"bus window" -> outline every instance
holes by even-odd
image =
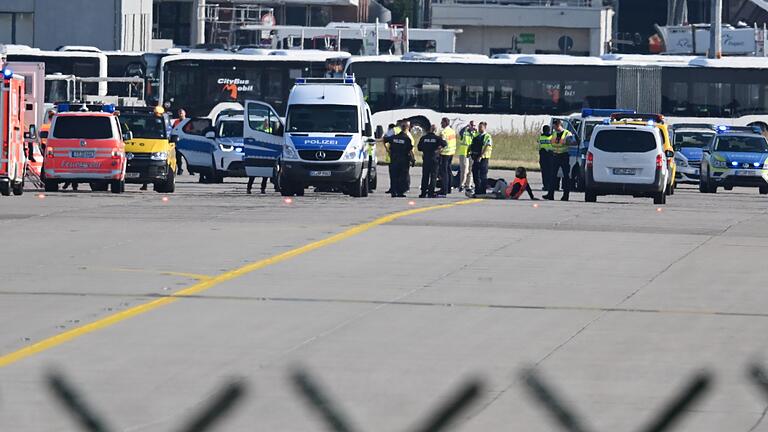
[[[710,117],[731,116],[732,112],[732,102],[730,85],[719,83],[695,82],[691,84],[691,98],[690,96],[691,109],[696,116]]]
[[[561,113],[559,108],[562,98],[562,84],[558,81],[530,80],[520,80],[520,108],[523,113],[537,114],[540,113]]]
[[[744,84],[736,83],[734,86],[734,99],[736,115],[763,114],[767,113],[768,109],[766,106],[766,97],[761,98],[761,94],[765,93],[768,89],[765,85],[759,84]]]
[[[387,93],[386,80],[385,78],[368,78],[361,80],[361,87],[366,98],[366,101],[374,112],[386,109],[387,100],[386,102]]]
[[[484,90],[483,81],[478,79],[471,80],[461,79],[445,79],[443,82],[444,96],[444,106],[446,110],[463,108],[474,109],[481,109],[483,106],[483,98]]]
[[[462,92],[462,85],[464,80],[458,79],[446,79],[443,84],[444,94],[444,106],[446,110],[449,110],[463,107]]]
[[[466,91],[465,103],[467,108],[475,109],[479,109],[483,108],[483,102],[484,88],[482,80],[467,80]]]
[[[687,83],[681,82],[668,82],[663,86],[662,93],[662,98],[663,112],[669,115],[688,115],[688,87]]]
[[[440,83],[439,78],[431,77],[392,77],[395,99],[394,108],[407,107],[426,107],[434,109],[438,109],[439,105]]]
[[[514,82],[511,80],[488,80],[488,108],[493,112],[510,112],[513,107]]]

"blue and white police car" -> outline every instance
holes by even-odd
[[[759,189],[760,194],[768,194],[768,140],[763,136],[759,127],[748,127],[718,126],[716,136],[703,150],[699,188],[701,193],[716,193],[719,186],[727,190],[731,190],[734,186],[755,187]]]
[[[699,184],[700,170],[703,153],[703,149],[709,145],[716,135],[716,131],[714,126],[710,124],[700,123],[682,123],[672,125],[670,129],[671,138],[675,152],[675,160],[677,168],[676,173],[676,178],[678,183]]]

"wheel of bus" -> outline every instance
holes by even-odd
[[[100,183],[91,182],[89,185],[92,191],[100,192],[104,192],[108,190],[109,185],[106,183]]]
[[[587,190],[585,190],[585,202],[593,203],[597,202],[597,194],[594,192]]]
[[[169,167],[168,175],[165,180],[154,184],[154,191],[160,193],[175,193],[175,177],[176,173]]]
[[[667,204],[666,203],[666,199],[667,195],[666,190],[654,194],[653,199],[654,204],[661,205]]]
[[[57,181],[53,180],[44,180],[44,191],[47,192],[57,192],[59,189],[59,185]]]
[[[22,177],[22,180],[13,184],[12,189],[12,191],[15,196],[19,196],[23,194],[24,190],[24,177]]]
[[[110,182],[110,190],[112,193],[119,194],[124,192],[125,190],[125,182],[120,180],[115,180]]]

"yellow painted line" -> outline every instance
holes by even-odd
[[[175,302],[186,296],[195,295],[228,281],[263,268],[339,242],[381,225],[386,224],[401,218],[430,211],[480,202],[483,200],[465,200],[458,202],[433,206],[417,208],[390,214],[365,223],[354,226],[342,232],[271,257],[245,265],[241,267],[198,282],[169,296],[144,303],[105,317],[93,322],[58,334],[20,349],[14,352],[0,356],[0,367],[4,367],[77,338]]]

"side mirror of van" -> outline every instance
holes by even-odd
[[[384,131],[382,125],[377,125],[376,128],[374,136],[377,140],[382,138],[384,134]]]
[[[216,138],[216,134],[215,131],[207,131],[204,136],[208,139],[214,139]]]
[[[39,135],[39,137],[43,139],[47,139],[49,135],[49,132],[47,131],[41,131]]]
[[[123,141],[129,141],[133,139],[133,133],[130,131],[128,131],[123,133]]]
[[[366,123],[363,134],[364,136],[369,137],[372,135],[372,127],[370,123]]]
[[[667,150],[665,153],[666,157],[669,158],[673,158],[675,154],[674,151],[670,150]]]
[[[177,143],[179,140],[179,136],[177,135],[171,135],[169,138],[169,142],[173,143]]]

